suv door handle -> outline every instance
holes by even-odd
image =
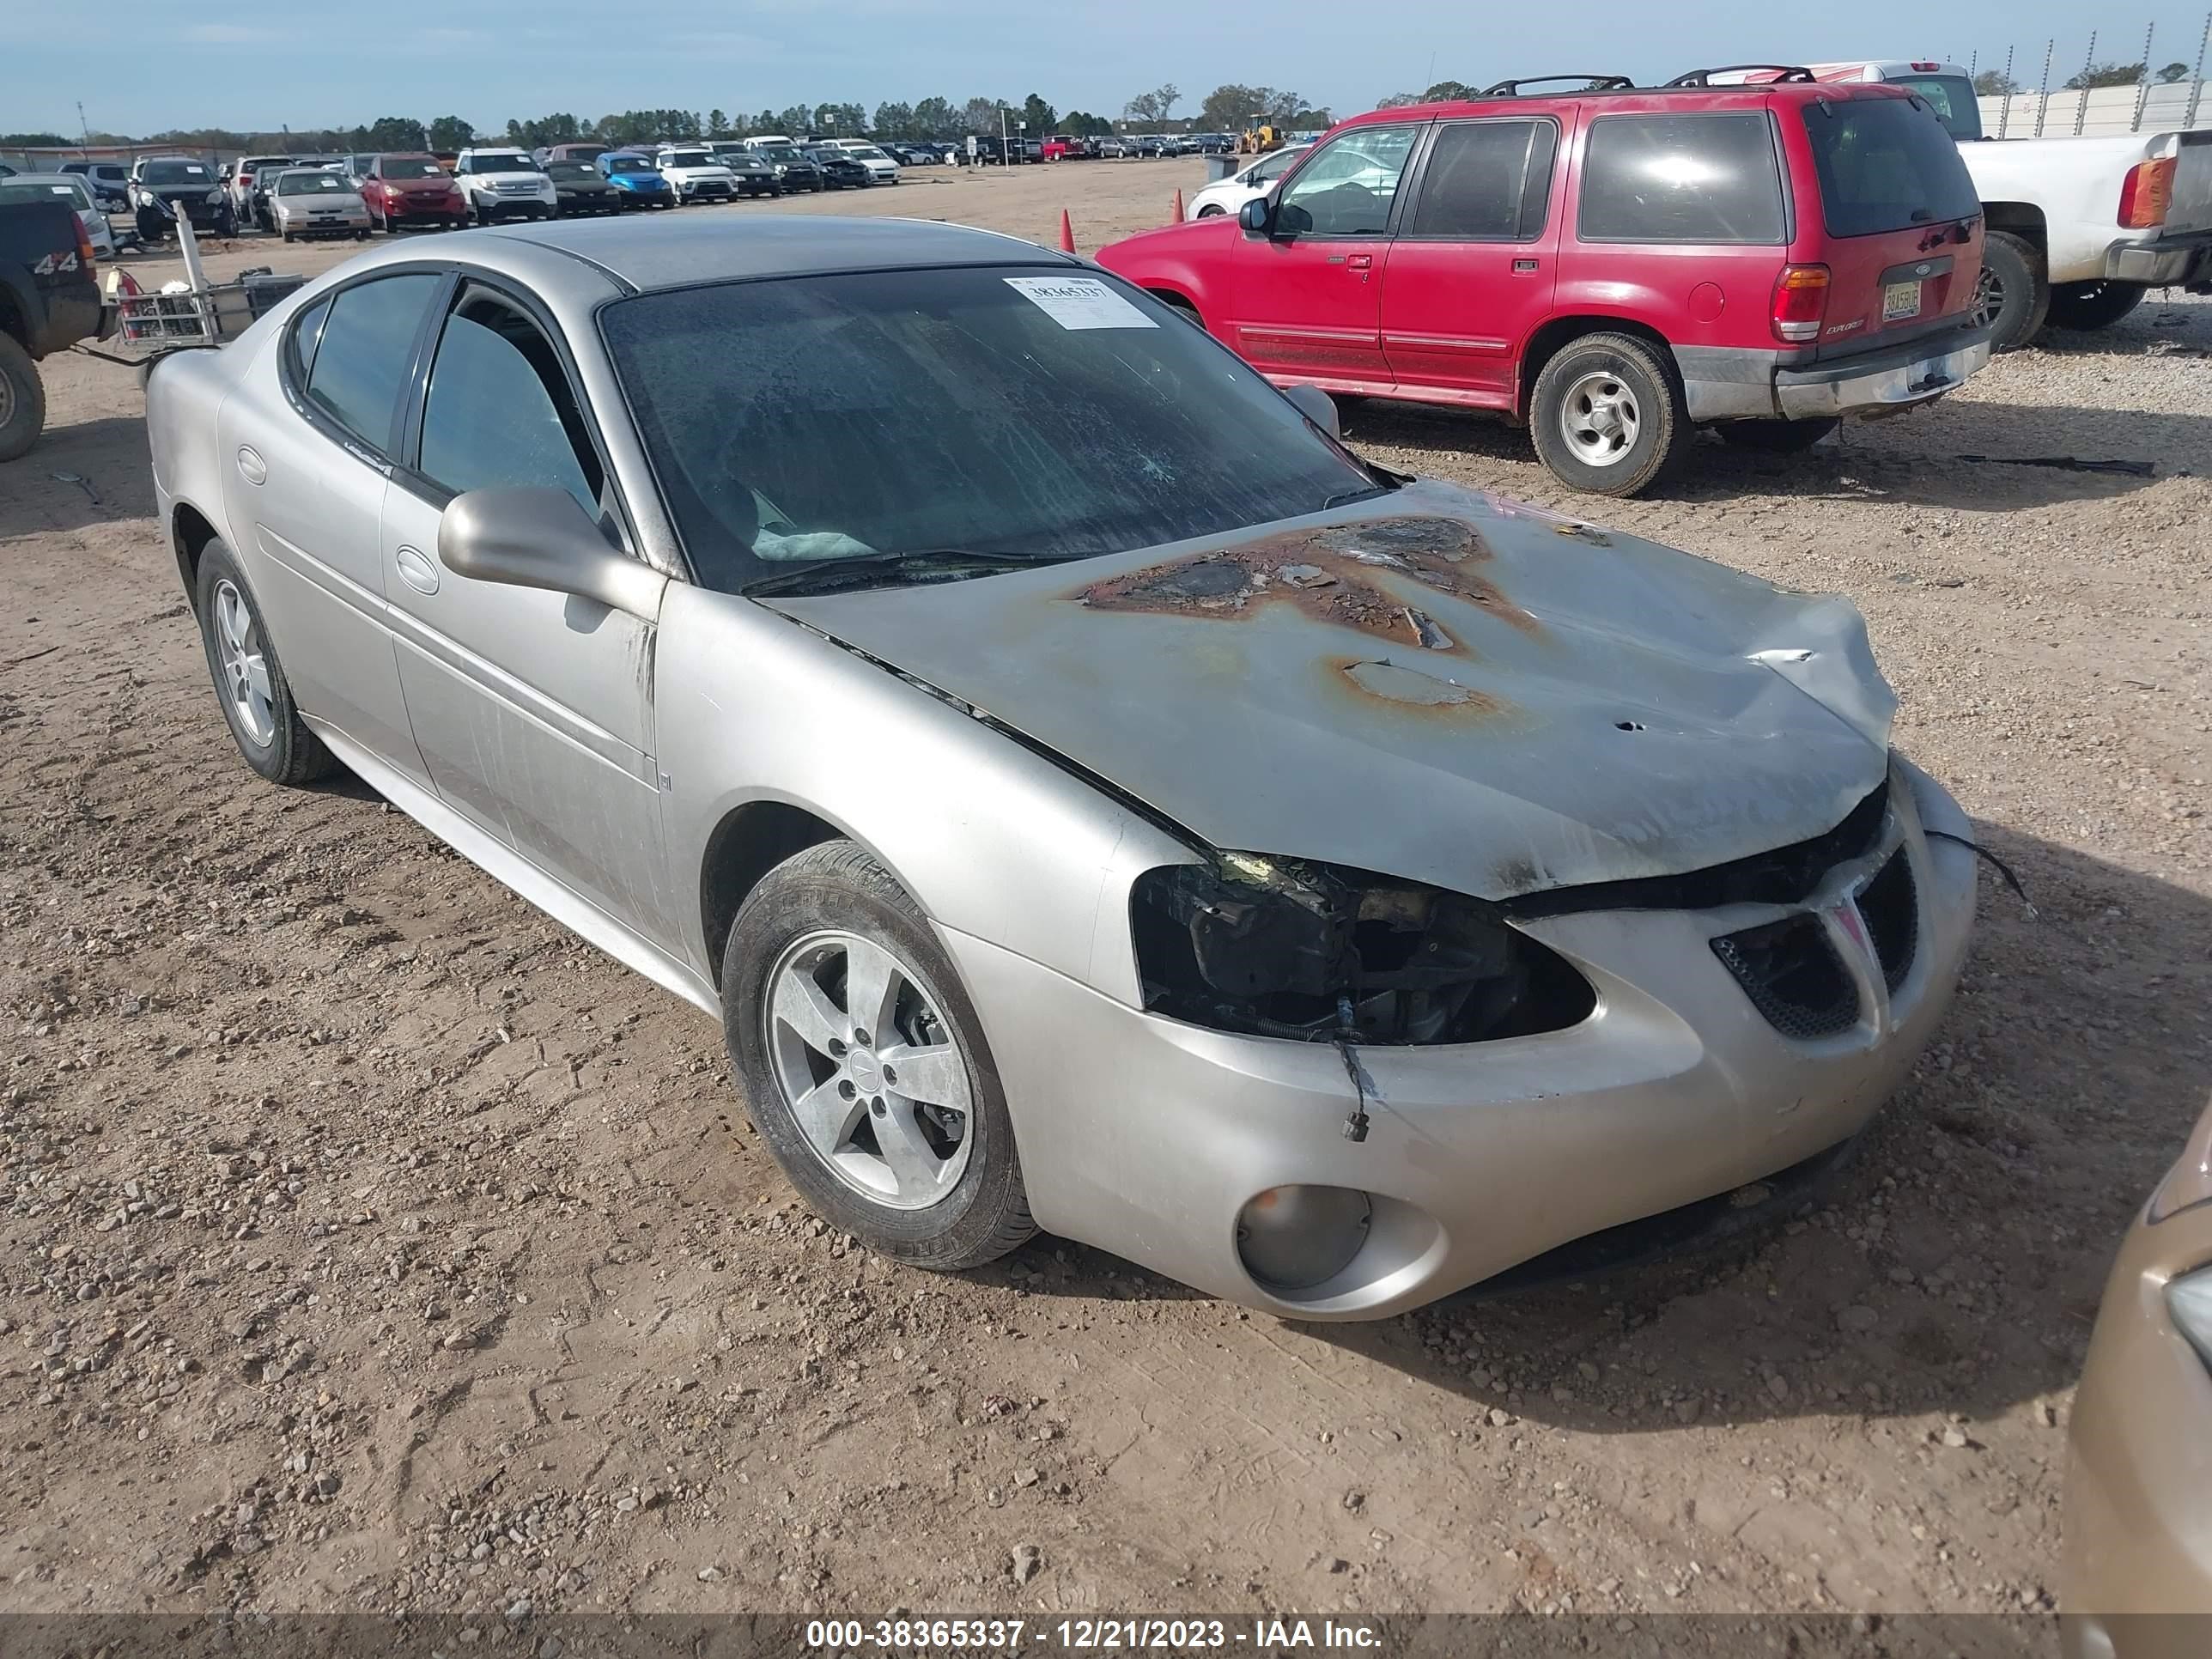
[[[1350,269],[1364,270],[1371,268],[1372,259],[1371,254],[1356,253],[1348,256],[1347,264]]]
[[[1533,258],[1516,258],[1513,260],[1511,268],[1514,275],[1534,274],[1539,269],[1540,261]]]

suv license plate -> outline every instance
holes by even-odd
[[[1917,317],[1921,308],[1922,283],[1916,281],[1888,284],[1884,290],[1883,319],[1886,323]]]

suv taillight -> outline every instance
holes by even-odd
[[[2124,228],[2133,229],[2154,228],[2164,225],[2171,208],[2176,158],[2169,156],[2140,162],[2130,169],[2124,179],[2119,200],[2118,223]]]
[[[87,222],[82,216],[76,216],[76,241],[81,269],[88,272],[94,271],[96,264],[95,251],[90,237]]]
[[[1773,331],[1778,340],[1800,344],[1815,340],[1821,331],[1832,275],[1826,264],[1793,264],[1785,267],[1778,280],[1773,295],[1771,313]]]

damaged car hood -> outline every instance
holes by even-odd
[[[1498,901],[1560,886],[1686,873],[1804,840],[1833,827],[1883,779],[1894,698],[1873,662],[1862,617],[1844,599],[1793,593],[1678,551],[1446,485],[1419,483],[1358,507],[1218,538],[954,582],[763,602],[964,702],[1119,787],[1213,846],[1339,863]]]

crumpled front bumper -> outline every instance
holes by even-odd
[[[1967,836],[1968,821],[1939,785],[1900,759],[1893,765],[1893,811],[1917,889],[1918,944],[1907,977],[1859,1025],[1832,1038],[1793,1042],[1768,1024],[1709,947],[1712,938],[1787,915],[1781,907],[1739,905],[1711,911],[1596,911],[1528,921],[1527,930],[1580,967],[1599,991],[1598,1012],[1571,1030],[1474,1046],[1358,1048],[1372,1128],[1359,1144],[1341,1133],[1356,1098],[1341,1054],[1327,1045],[1223,1034],[1139,1012],[984,940],[939,927],[981,1016],[1012,1116],[1033,1213],[1042,1228],[1109,1249],[1214,1295],[1289,1317],[1338,1321],[1391,1315],[1464,1289],[1570,1241],[1698,1201],[1802,1164],[1856,1134],[1902,1079],[1943,1017],[1967,949],[1975,902],[1974,859],[1963,846],[1924,838],[1923,825]],[[1373,1223],[1352,1264],[1312,1291],[1277,1295],[1247,1273],[1236,1241],[1239,1210],[1261,1191],[1291,1183],[1352,1188],[1370,1194]]]

